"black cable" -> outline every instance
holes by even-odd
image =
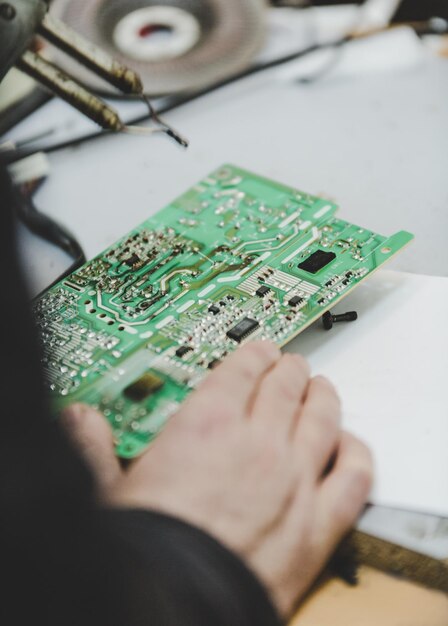
[[[30,115],[53,98],[52,94],[36,86],[28,95],[16,102],[15,102],[1,112],[0,121],[0,136],[4,135]]]
[[[297,79],[297,83],[305,85],[310,85],[317,82],[330,73],[332,69],[336,66],[341,57],[343,53],[343,48],[344,44],[343,42],[334,46],[334,55],[331,59],[312,75]]]
[[[307,56],[320,50],[331,49],[341,50],[346,44],[360,37],[350,34],[330,42],[317,44],[313,44],[307,47],[264,63],[252,66],[227,78],[212,84],[201,90],[170,99],[167,104],[155,112],[161,116],[222,88],[238,81],[279,66]],[[63,149],[80,145],[114,133],[110,131],[98,131],[86,135],[54,144],[47,147],[39,147],[27,150],[11,150],[0,155],[7,163],[11,163],[38,152],[53,153]],[[419,36],[432,33],[441,34],[440,30],[435,29],[431,21],[425,21],[407,24],[413,27]],[[148,120],[151,116],[147,113],[126,122],[130,125],[136,125]],[[308,81],[304,80],[303,83],[313,82],[312,78]],[[326,73],[325,67],[322,74]]]
[[[255,65],[228,78],[213,84],[199,91],[189,93],[183,96],[173,98],[163,107],[157,111],[157,115],[163,115],[221,88],[243,79],[304,57],[317,51],[342,46],[351,41],[353,37],[349,35],[332,42],[321,44],[314,44],[308,47],[262,64]],[[66,148],[80,145],[108,135],[116,135],[108,131],[100,131],[65,141],[46,147],[36,147],[35,149],[6,151],[0,156],[4,162],[11,163],[39,152],[52,153]],[[128,121],[129,125],[139,124],[149,119],[149,113]]]
[[[175,98],[165,106],[157,111],[157,115],[163,115],[176,109],[197,99],[238,81],[259,73],[299,59],[321,50],[332,49],[340,50],[348,43],[361,37],[354,34],[349,34],[334,41],[320,44],[313,44],[300,50],[258,65],[254,65],[221,81],[214,83],[199,91]],[[115,134],[108,131],[101,131],[95,133],[57,144],[44,150],[45,152],[50,153],[69,147],[81,144],[95,139],[106,134]],[[419,36],[429,34],[441,34],[440,30],[434,29],[434,25],[427,21],[419,22],[409,23],[414,29]],[[133,125],[141,123],[149,119],[150,115],[145,113],[145,115],[135,118],[128,122],[128,125]],[[361,4],[366,0],[362,0]]]
[[[348,35],[334,41],[321,44],[313,44],[300,50],[267,62],[250,67],[221,81],[216,82],[201,90],[178,97],[173,97],[164,107],[156,111],[157,115],[163,115],[195,100],[240,80],[307,56],[317,51],[334,48],[339,50],[347,43],[359,37],[355,35]],[[99,131],[61,142],[45,147],[38,147],[26,150],[17,148],[0,152],[0,158],[3,163],[9,164],[38,152],[53,153],[66,148],[80,145],[108,135],[116,135],[109,131]],[[427,21],[407,24],[415,28],[418,35],[431,34],[442,34],[435,26]],[[128,121],[128,125],[135,125],[147,121],[151,117],[148,113]],[[324,68],[323,74],[327,73]],[[306,84],[307,80],[301,81]],[[313,82],[312,78],[309,82]]]
[[[72,233],[66,228],[48,216],[39,211],[34,202],[33,195],[44,181],[42,178],[38,183],[31,186],[25,185],[21,187],[15,187],[16,203],[16,212],[19,219],[28,229],[31,232],[62,250],[73,259],[73,263],[53,282],[45,289],[48,289],[80,267],[86,262],[85,254],[80,244]]]

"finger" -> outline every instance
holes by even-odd
[[[321,537],[330,550],[339,542],[356,521],[367,501],[371,489],[373,477],[373,463],[370,451],[360,440],[348,433],[343,433],[337,455],[334,467],[324,479],[319,487],[317,504],[318,510],[317,519],[320,527]]]
[[[299,458],[305,458],[307,462],[313,469],[316,476],[320,477],[326,468],[339,442],[341,418],[341,408],[339,398],[332,384],[325,377],[317,376],[311,380],[307,390],[305,401],[297,423],[296,436],[295,434]]]
[[[108,488],[121,474],[121,469],[114,451],[113,437],[111,428],[104,416],[87,405],[75,404],[66,409],[61,413],[60,420],[79,452],[92,471],[99,488]]]
[[[288,437],[292,434],[295,423],[309,379],[309,365],[301,355],[286,353],[276,364],[261,380],[257,395],[254,400],[251,415],[258,424],[280,434],[284,437]]]
[[[196,393],[192,395],[189,408],[194,410],[199,407],[207,408],[209,413],[211,409],[217,412],[229,415],[240,416],[246,415],[249,403],[255,388],[261,376],[277,363],[281,355],[279,348],[270,341],[254,341],[246,344],[227,357],[223,362],[210,373],[198,388]]]

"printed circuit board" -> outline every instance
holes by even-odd
[[[255,175],[231,165],[224,165],[97,257],[44,293],[35,301],[35,316],[41,337],[45,375],[54,403],[55,412],[75,401],[87,402],[102,411],[113,426],[118,456],[132,459],[143,451],[188,394],[215,365],[247,339],[268,338],[283,346],[351,291],[355,287],[414,238],[404,231],[386,237],[334,217],[338,206],[324,199],[315,197]]]

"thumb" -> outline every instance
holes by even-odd
[[[74,404],[64,410],[60,416],[60,422],[77,449],[91,470],[94,476],[101,495],[107,496],[107,492],[121,475],[122,471],[118,460],[115,454],[112,430],[109,424],[103,415],[85,404]]]

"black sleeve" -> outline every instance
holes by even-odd
[[[266,626],[279,626],[280,621],[263,587],[242,561],[208,534],[180,520],[160,513],[141,510],[127,510],[113,513],[113,524],[118,535],[134,556],[134,562],[138,562],[145,573],[141,585],[136,585],[139,600],[143,600],[143,605],[136,604],[139,608],[136,622],[139,626],[148,623],[145,619],[146,606],[151,605],[150,616],[164,616],[160,623],[166,626]],[[149,623],[159,624],[157,619]]]
[[[205,533],[178,520],[150,511],[99,511],[96,505],[91,475],[57,424],[49,419],[39,363],[39,353],[17,255],[13,215],[16,199],[5,171],[0,165],[0,326],[1,332],[0,417],[0,560],[3,576],[0,606],[0,623],[8,626],[38,624],[53,626],[277,626],[279,621],[266,593],[255,577],[238,558]]]

